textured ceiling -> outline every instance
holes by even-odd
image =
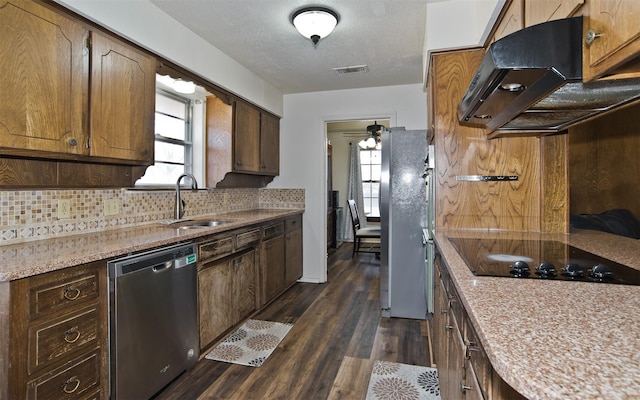
[[[245,67],[285,94],[417,83],[422,82],[422,57],[425,27],[427,0],[322,0],[309,2],[301,0],[149,0],[155,5]],[[333,33],[321,40],[316,48],[296,31],[290,21],[290,16],[295,10],[308,5],[322,5],[331,8],[340,14],[340,21]],[[332,68],[358,65],[367,64],[370,72],[357,74],[339,75]]]

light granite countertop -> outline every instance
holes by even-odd
[[[447,238],[452,237],[527,239],[544,239],[557,240],[640,270],[640,241],[600,232],[581,230],[566,234],[507,233],[480,231],[440,231],[435,234],[436,241],[466,310],[496,372],[511,386],[526,397],[532,399],[640,399],[640,286],[486,277],[475,277]]]
[[[188,225],[188,222],[170,225],[155,223],[128,228],[111,230],[83,235],[76,235],[9,245],[0,246],[0,256],[3,260],[0,264],[0,281],[9,281],[100,260],[107,260],[131,253],[195,239],[199,237],[302,213],[304,209],[257,209],[251,210],[195,217],[195,220],[226,220],[231,222],[219,226],[193,229],[178,229],[182,225]]]

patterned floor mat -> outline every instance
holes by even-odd
[[[250,319],[206,355],[207,359],[255,367],[261,366],[273,352],[292,327],[292,324],[288,324],[268,321],[254,320]]]
[[[440,400],[440,394],[437,370],[433,368],[388,362],[380,361],[375,361],[372,373],[370,379],[366,399],[369,400],[382,400],[386,399],[401,400]]]

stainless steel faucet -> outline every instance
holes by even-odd
[[[197,181],[193,175],[188,173],[186,173],[179,176],[176,183],[176,194],[174,211],[174,219],[179,220],[184,216],[185,210],[185,204],[181,198],[180,193],[180,183],[183,177],[189,177],[192,183],[191,185],[191,189],[194,190],[198,189]]]

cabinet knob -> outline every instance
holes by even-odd
[[[142,152],[142,154],[146,156],[147,155],[149,154],[149,150],[148,149],[144,149]]]
[[[586,35],[585,42],[588,46],[592,44],[598,37],[602,36],[602,34],[598,33],[596,33],[593,29],[589,29]]]
[[[465,385],[463,381],[461,381],[460,384],[460,389],[463,393],[469,390],[472,390],[473,388],[471,386]]]
[[[80,385],[80,381],[78,377],[77,376],[73,376],[66,381],[65,382],[63,386],[63,391],[68,394],[72,394],[73,393],[77,390]]]
[[[74,146],[76,146],[78,143],[76,139],[75,138],[71,138],[70,140],[69,138],[69,145]]]

